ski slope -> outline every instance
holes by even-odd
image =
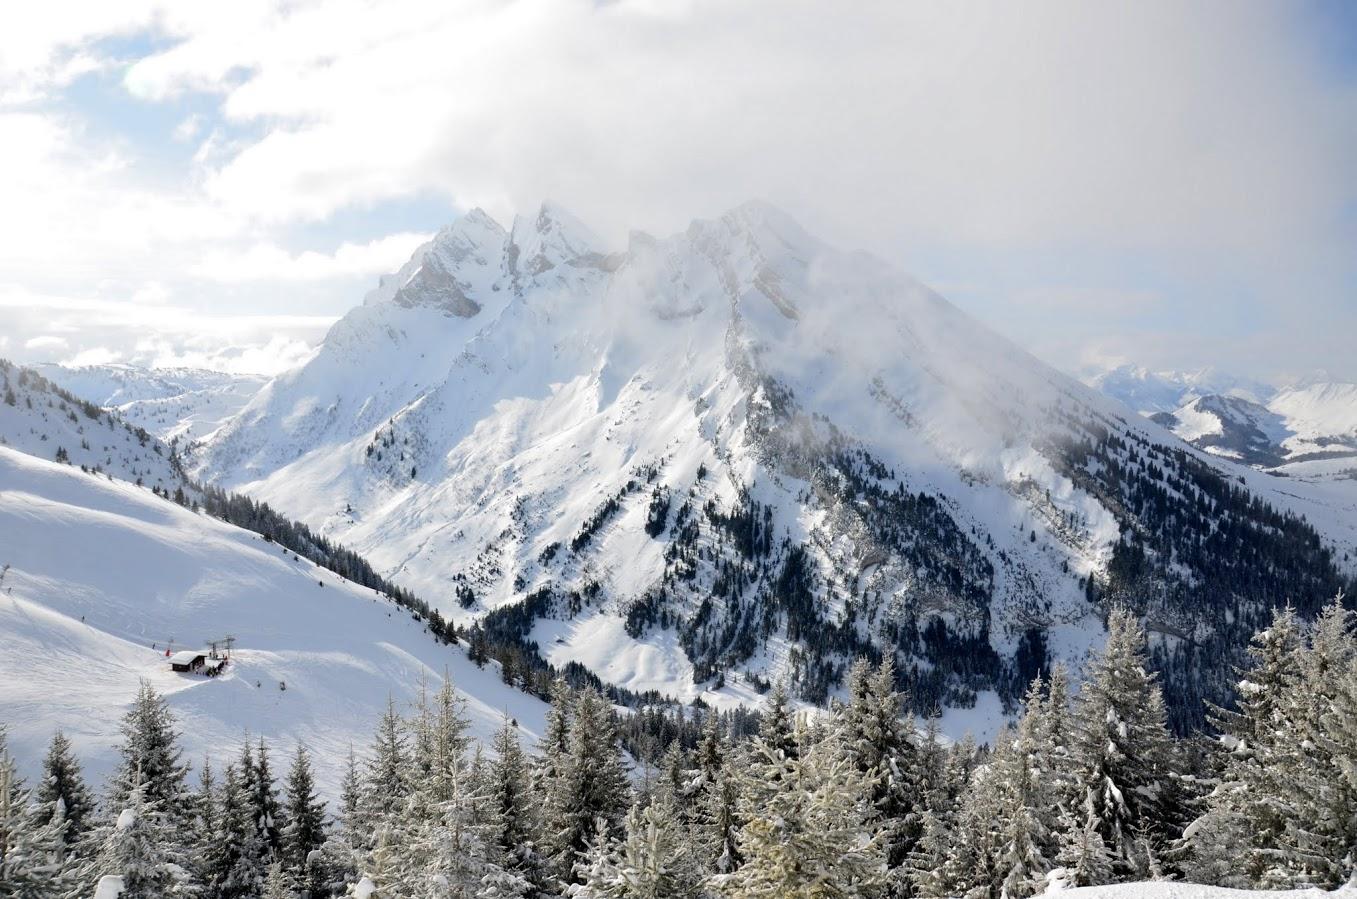
[[[333,797],[351,744],[362,754],[389,695],[405,705],[417,698],[422,679],[435,691],[446,669],[465,698],[474,735],[489,737],[508,713],[518,720],[528,742],[540,731],[545,705],[501,683],[493,666],[478,670],[459,648],[438,644],[403,610],[366,588],[359,587],[255,535],[160,499],[148,490],[0,447],[0,567],[9,566],[0,580],[0,721],[8,725],[10,745],[27,774],[34,775],[52,731],[59,727],[72,739],[94,783],[99,784],[115,762],[119,721],[144,678],[168,698],[183,733],[187,755],[197,763],[205,753],[223,761],[233,755],[246,734],[267,739],[277,753],[288,753],[300,741],[314,754],[321,788]],[[172,673],[163,654],[167,642],[191,650],[228,633],[238,638],[231,666],[219,679]]]

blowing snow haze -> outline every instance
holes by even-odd
[[[1047,3],[576,0],[69,2],[6,12],[0,48],[0,896],[114,899],[702,899],[834,895],[855,899],[1221,897],[1357,885],[1357,253],[1357,12],[1343,2]]]

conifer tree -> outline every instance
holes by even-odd
[[[867,802],[872,786],[855,767],[836,732],[808,744],[798,739],[795,753],[765,743],[762,738],[755,740],[741,792],[741,809],[747,821],[739,831],[739,847],[745,861],[734,872],[712,878],[712,886],[723,895],[742,897],[767,897],[874,896],[884,887],[885,864],[879,836],[872,827],[874,813]]]
[[[285,872],[282,863],[275,861],[268,868],[264,886],[263,899],[296,899],[297,894],[293,888],[292,882]]]
[[[146,796],[148,791],[134,780],[128,798],[128,803],[104,838],[97,857],[97,870],[100,875],[120,878],[122,888],[119,899],[164,899],[169,896],[192,893],[192,884],[181,879],[184,869],[176,852],[171,827],[167,818]]]
[[[623,763],[612,711],[605,699],[592,688],[586,688],[575,698],[568,745],[560,776],[555,778],[547,798],[547,840],[558,876],[566,882],[577,882],[576,866],[596,838],[595,829],[599,820],[607,821],[610,828],[619,827],[630,803],[630,786]]]
[[[219,827],[206,852],[206,869],[208,873],[206,888],[209,899],[244,899],[257,896],[262,888],[265,871],[265,848],[260,830],[254,817],[251,790],[254,775],[245,768],[246,762],[252,768],[249,743],[243,746],[241,766],[229,765],[225,768],[219,806]]]
[[[109,800],[113,807],[126,807],[134,784],[141,784],[145,801],[177,822],[189,810],[187,779],[188,766],[183,762],[173,715],[165,699],[155,692],[149,682],[143,680],[133,704],[120,724],[124,742],[119,749],[120,763],[111,780]]]
[[[388,697],[387,708],[379,722],[372,746],[372,754],[367,764],[367,776],[363,785],[361,808],[365,826],[389,818],[396,809],[403,807],[410,794],[408,759],[408,738],[405,725],[397,710],[394,698]]]
[[[849,674],[849,702],[839,713],[840,728],[846,750],[860,773],[872,786],[869,802],[877,815],[882,847],[890,874],[889,895],[903,897],[910,893],[906,862],[920,836],[922,803],[914,777],[919,762],[918,749],[912,738],[913,725],[905,717],[904,698],[895,688],[894,664],[886,657],[873,673],[864,658],[855,663]]]
[[[1289,817],[1278,862],[1260,881],[1267,888],[1305,884],[1334,887],[1345,883],[1357,869],[1357,790],[1346,772],[1356,748],[1341,738],[1346,677],[1357,658],[1357,635],[1353,634],[1352,619],[1341,593],[1318,617],[1302,658],[1301,685],[1294,703],[1299,732],[1291,744],[1293,751],[1277,766],[1287,794],[1294,797],[1294,813]]]
[[[519,742],[517,725],[506,717],[493,742],[494,759],[487,767],[485,787],[487,814],[487,837],[507,870],[517,874],[530,884],[534,896],[543,895],[551,886],[546,860],[539,850],[541,824],[528,778],[529,764]]]
[[[19,782],[15,765],[4,746],[0,744],[0,896],[22,899],[56,899],[72,887],[72,868],[67,864],[64,840],[65,823],[59,814],[45,822],[41,822],[30,793]]]
[[[1195,879],[1220,885],[1247,888],[1261,881],[1266,871],[1274,868],[1286,837],[1287,822],[1295,816],[1294,797],[1281,780],[1297,749],[1300,723],[1294,720],[1301,673],[1301,638],[1299,624],[1289,607],[1276,610],[1270,626],[1254,636],[1249,652],[1254,664],[1239,674],[1237,711],[1215,708],[1213,722],[1221,732],[1215,743],[1219,775],[1212,791],[1205,799],[1205,811],[1185,829],[1183,840]]]
[[[286,824],[275,778],[273,774],[265,741],[261,737],[258,743],[257,752],[252,760],[247,746],[243,754],[242,769],[249,777],[248,787],[251,815],[258,833],[263,853],[263,862],[265,866],[280,858],[283,846],[282,832]]]
[[[322,894],[327,879],[316,853],[326,842],[326,817],[325,804],[317,797],[309,756],[299,743],[289,772],[286,790],[286,824],[282,832],[283,848],[281,856],[281,868],[291,886],[296,888],[306,897],[316,897]]]
[[[359,837],[362,824],[362,784],[359,776],[357,759],[352,746],[350,746],[345,773],[341,783],[340,806],[340,816],[345,836],[356,849],[360,843]]]
[[[702,875],[689,847],[682,837],[671,800],[667,797],[661,802],[652,804],[643,809],[634,804],[627,816],[623,839],[617,843],[608,838],[606,823],[600,825],[599,841],[582,859],[580,874],[582,883],[571,888],[569,895],[578,899],[694,899],[701,895]]]
[[[792,757],[798,750],[795,734],[795,725],[786,688],[782,682],[778,682],[773,688],[763,712],[760,722],[759,737],[765,746],[788,757]]]
[[[1171,773],[1175,765],[1175,747],[1166,725],[1167,716],[1160,688],[1146,668],[1144,631],[1130,612],[1119,608],[1109,615],[1107,642],[1077,696],[1073,724],[1076,768],[1074,787],[1112,856],[1114,875],[1131,880],[1149,875],[1159,848],[1180,834],[1182,807]]]
[[[46,825],[55,820],[64,820],[63,841],[68,851],[73,851],[82,843],[93,825],[94,800],[83,779],[80,763],[76,758],[68,739],[59,730],[53,737],[43,764],[42,778],[36,792],[38,824]]]
[[[1086,794],[1080,804],[1062,812],[1059,824],[1059,847],[1056,858],[1057,864],[1063,869],[1067,885],[1077,887],[1099,886],[1113,881],[1113,859],[1100,830],[1101,822],[1091,794]]]

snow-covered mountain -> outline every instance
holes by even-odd
[[[1122,366],[1087,377],[1087,383],[1156,421],[1193,445],[1222,457],[1283,474],[1323,478],[1357,477],[1357,384],[1316,379],[1280,389],[1206,369],[1194,373],[1156,372],[1133,366]]]
[[[158,497],[148,490],[0,447],[0,713],[16,756],[35,768],[54,729],[67,733],[98,784],[116,761],[118,723],[144,678],[167,697],[180,723],[189,760],[231,752],[249,732],[288,750],[299,740],[313,753],[325,791],[333,797],[350,745],[363,748],[389,695],[403,703],[413,699],[423,677],[435,689],[447,671],[465,697],[475,733],[487,738],[509,713],[531,734],[540,733],[544,704],[501,683],[493,667],[476,668],[461,649],[437,643],[407,612],[369,589],[357,586],[252,534]],[[217,679],[171,672],[163,653],[167,645],[192,649],[228,633],[238,638],[229,668]]]
[[[1133,410],[1146,415],[1161,412],[1172,412],[1201,397],[1215,395],[1236,398],[1259,404],[1265,403],[1277,393],[1276,388],[1263,382],[1237,376],[1208,367],[1191,371],[1156,371],[1140,366],[1125,364],[1107,369],[1092,371],[1083,379],[1089,386],[1123,403]]]
[[[0,444],[46,459],[60,461],[114,477],[170,492],[188,485],[180,468],[174,448],[152,434],[91,402],[63,389],[36,372],[0,358]]]
[[[1225,663],[1259,623],[1265,605],[1289,599],[1310,612],[1352,575],[1357,509],[1324,491],[1229,467],[1007,343],[886,262],[827,246],[773,207],[753,202],[664,239],[634,232],[625,250],[614,253],[569,214],[551,204],[505,228],[475,210],[441,232],[333,327],[312,361],[273,380],[193,458],[194,471],[222,485],[248,491],[351,546],[457,620],[516,635],[555,663],[578,660],[614,684],[718,701],[750,698],[769,678],[785,676],[812,700],[830,692],[851,655],[893,650],[918,700],[997,710],[1049,656],[1077,659],[1101,635],[1101,599],[1115,595],[1148,614],[1177,709],[1229,681]]]
[[[31,367],[49,380],[79,397],[102,407],[117,411],[123,419],[167,441],[192,441],[208,436],[240,410],[267,380],[263,375],[235,374],[181,367],[151,369],[120,363],[74,366],[46,363]]]

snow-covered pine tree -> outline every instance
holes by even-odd
[[[470,725],[465,714],[465,704],[457,694],[449,674],[445,672],[443,682],[435,698],[431,716],[427,768],[430,781],[427,790],[434,802],[445,803],[453,799],[460,781],[466,777],[466,752],[471,740],[466,736]]]
[[[592,688],[585,688],[575,697],[569,733],[569,741],[560,776],[553,779],[546,800],[546,840],[558,877],[567,882],[577,882],[576,866],[595,839],[597,822],[603,819],[613,828],[619,827],[630,803],[630,786],[623,762],[612,710],[605,698]]]
[[[915,777],[919,761],[912,720],[906,718],[904,696],[896,690],[893,660],[885,658],[874,672],[865,659],[859,659],[851,668],[848,681],[849,702],[838,712],[837,721],[846,750],[863,777],[872,784],[870,802],[878,817],[878,827],[889,873],[888,896],[907,897],[912,891],[905,864],[920,836],[922,803]]]
[[[67,894],[74,886],[74,869],[68,864],[64,841],[65,822],[58,816],[42,824],[30,793],[19,781],[15,764],[5,748],[0,744],[0,896],[22,899],[56,899]]]
[[[252,818],[257,829],[263,849],[263,859],[266,866],[280,859],[283,846],[282,834],[286,823],[277,785],[272,769],[266,744],[261,736],[252,762],[248,746],[243,753],[242,769],[249,776],[248,791]]]
[[[249,899],[260,894],[265,874],[265,849],[259,829],[253,815],[253,804],[250,787],[254,776],[244,768],[247,761],[252,769],[249,743],[243,745],[241,766],[230,764],[225,767],[218,811],[218,830],[213,835],[204,857],[207,874],[204,892],[208,899]]]
[[[555,789],[558,782],[564,777],[569,746],[571,721],[573,712],[574,694],[563,679],[558,678],[552,683],[549,708],[546,715],[544,731],[538,746],[538,758],[534,768],[535,790],[541,795],[550,796]]]
[[[720,765],[710,770],[711,757],[703,758],[703,786],[695,801],[694,824],[694,836],[695,851],[709,874],[727,874],[733,871],[743,862],[738,843],[738,832],[745,822],[741,815],[739,802],[741,777],[744,769],[745,747],[723,743]]]
[[[84,781],[80,764],[73,751],[70,741],[59,731],[53,736],[43,763],[42,777],[36,791],[38,823],[45,825],[55,820],[64,820],[63,841],[68,851],[77,852],[93,825],[95,806],[92,795]]]
[[[1301,627],[1290,607],[1275,609],[1271,625],[1253,637],[1249,651],[1253,664],[1239,672],[1237,710],[1213,709],[1212,723],[1221,731],[1215,742],[1217,779],[1205,802],[1205,810],[1185,829],[1182,842],[1194,880],[1245,889],[1261,881],[1265,872],[1275,867],[1287,832],[1287,822],[1296,815],[1294,792],[1287,789],[1282,778],[1299,744],[1299,723],[1294,720],[1301,672]]]
[[[193,894],[197,888],[189,878],[179,856],[170,818],[147,798],[147,791],[134,778],[128,797],[128,803],[120,812],[115,822],[108,830],[97,855],[96,868],[98,875],[119,878],[122,887],[119,899],[165,899],[172,896]]]
[[[742,897],[863,897],[879,895],[885,880],[885,858],[873,822],[876,812],[868,805],[872,785],[856,768],[838,734],[832,730],[809,745],[800,740],[794,730],[795,750],[792,754],[756,738],[742,783],[741,810],[747,821],[739,830],[739,848],[745,860],[733,873],[711,877],[711,886],[723,895]]]
[[[286,788],[286,822],[282,834],[281,869],[289,885],[302,895],[302,899],[313,899],[322,895],[329,877],[323,869],[319,851],[326,841],[326,806],[317,796],[309,755],[299,743],[289,771]]]
[[[963,793],[975,755],[975,746],[969,735],[960,743],[950,749],[942,745],[938,717],[929,716],[924,735],[919,745],[918,762],[913,776],[924,806],[920,819],[920,836],[906,863],[907,876],[916,896],[932,899],[948,896],[951,880],[946,864],[954,840],[954,833]]]
[[[529,762],[521,747],[516,723],[506,717],[493,742],[493,759],[487,765],[484,785],[488,840],[497,853],[505,869],[520,876],[530,883],[533,897],[540,897],[552,888],[553,882],[549,875],[547,861],[539,849],[541,823],[536,800],[530,792]]]
[[[340,804],[340,820],[344,835],[356,849],[360,843],[360,831],[362,827],[362,785],[359,773],[357,758],[352,745],[350,747],[344,776],[341,783]]]
[[[184,835],[186,861],[196,881],[205,889],[211,882],[210,861],[213,851],[213,842],[221,832],[220,801],[215,774],[209,758],[205,755],[199,777],[199,785],[192,797],[193,817]]]
[[[268,868],[263,890],[262,899],[296,899],[297,893],[294,889],[292,881],[285,872],[281,862],[275,860]]]
[[[773,751],[791,757],[798,751],[798,747],[795,732],[796,725],[790,706],[790,701],[785,684],[778,682],[773,688],[761,714],[759,737],[763,744]]]
[[[166,701],[153,688],[148,681],[143,680],[131,707],[120,724],[124,742],[119,748],[120,762],[111,779],[108,800],[111,807],[126,808],[134,784],[139,783],[143,789],[145,802],[159,809],[178,825],[178,819],[186,815],[191,807],[187,779],[188,767],[183,761],[173,715]]]
[[[1113,858],[1100,831],[1101,822],[1091,794],[1086,793],[1079,803],[1062,811],[1059,822],[1059,845],[1056,861],[1062,871],[1062,879],[1067,886],[1078,887],[1099,886],[1113,881]]]
[[[1144,879],[1152,869],[1155,853],[1181,832],[1183,808],[1171,775],[1175,767],[1176,746],[1168,730],[1162,691],[1147,668],[1144,632],[1131,612],[1118,608],[1109,615],[1107,641],[1103,650],[1093,661],[1088,679],[1082,685],[1076,699],[1073,723],[1075,758],[1074,790],[1089,811],[1112,857],[1115,876],[1126,879]]]
[[[398,711],[393,697],[388,697],[387,708],[379,722],[373,741],[371,756],[367,763],[367,775],[363,783],[362,798],[360,805],[363,829],[369,832],[379,823],[387,819],[408,800],[411,787],[409,780],[408,745],[409,741],[406,726]]]
[[[1341,592],[1317,619],[1301,663],[1301,679],[1294,715],[1300,726],[1292,750],[1281,765],[1284,788],[1295,797],[1295,814],[1289,819],[1277,867],[1263,876],[1262,885],[1272,887],[1303,883],[1333,888],[1346,882],[1357,870],[1357,790],[1344,772],[1355,750],[1335,727],[1343,701],[1343,685],[1357,657],[1357,636],[1353,631],[1352,613],[1346,609]]]
[[[690,846],[685,840],[672,800],[667,795],[643,809],[634,804],[627,815],[623,839],[613,845],[604,834],[605,851],[591,851],[586,856],[580,872],[582,883],[572,887],[568,894],[576,899],[696,899],[702,895],[702,874]]]

